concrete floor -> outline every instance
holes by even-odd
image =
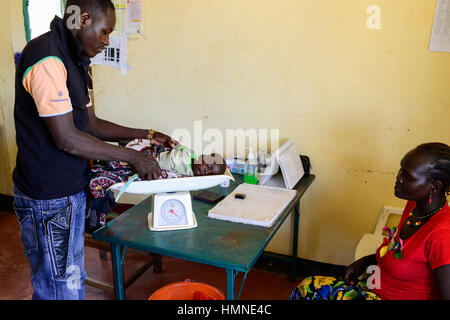
[[[31,299],[33,291],[30,280],[30,272],[27,259],[24,254],[20,240],[20,227],[14,214],[0,212],[0,300],[14,300]],[[168,284],[189,279],[213,285],[226,294],[226,273],[223,269],[181,260],[163,256],[163,273],[154,273],[153,268],[148,270],[134,283],[126,290],[126,298],[134,300],[146,300],[155,291]],[[294,287],[302,279],[298,279],[295,283],[291,282],[288,275],[254,268],[247,275],[240,300],[286,300]],[[99,258],[99,249],[85,248],[85,268],[88,276],[111,284],[113,279],[110,253],[107,254],[107,262]],[[136,253],[127,253],[124,266],[125,277],[127,277],[141,266],[147,257]],[[114,300],[114,295],[109,292],[86,285],[85,295],[87,300]],[[241,272],[236,279],[236,297],[240,288],[243,275]]]

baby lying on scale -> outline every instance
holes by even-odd
[[[168,171],[175,172],[182,175],[189,176],[196,176],[217,175],[224,174],[226,169],[226,164],[224,158],[218,154],[214,153],[207,155],[201,155],[200,157],[196,158],[193,151],[180,144],[173,149],[161,152],[156,157],[157,160],[161,169]],[[143,139],[136,139],[128,143],[126,147],[134,149],[143,152],[151,146],[150,141]]]
[[[160,152],[158,147],[152,144],[150,140],[144,139],[136,139],[127,143],[126,147],[142,152],[157,160],[162,170],[159,179],[179,178],[187,176],[198,176],[224,174],[226,167],[225,161],[219,154],[203,155],[196,159],[192,152],[188,149],[181,146],[171,150],[166,151],[164,147],[161,147],[164,151]],[[132,167],[127,162],[119,161],[95,161],[91,173],[91,177],[89,183],[89,187],[92,197],[97,199],[105,197],[107,191],[110,186],[116,183],[126,182],[132,176],[136,173]],[[137,177],[137,182],[141,179]]]

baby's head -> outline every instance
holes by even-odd
[[[224,174],[226,169],[226,165],[225,161],[221,155],[213,153],[209,155],[202,155],[197,159],[193,159],[192,165],[192,169],[195,176],[218,175]]]

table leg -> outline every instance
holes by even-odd
[[[124,291],[123,274],[121,254],[121,246],[116,244],[111,244],[112,262],[113,266],[114,286],[115,294],[115,298],[118,300],[125,300]]]
[[[298,201],[294,209],[294,219],[293,242],[293,246],[291,262],[291,274],[290,278],[291,282],[295,282],[296,280],[297,266],[297,262],[298,240],[299,218],[299,213],[300,201]]]
[[[229,300],[234,300],[235,298],[235,270],[231,269],[226,269],[227,275],[227,290],[226,299]]]

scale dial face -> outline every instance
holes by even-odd
[[[186,213],[186,209],[183,203],[176,199],[171,199],[164,201],[160,208],[160,216],[164,222],[161,224],[168,225],[181,225],[187,223]]]

